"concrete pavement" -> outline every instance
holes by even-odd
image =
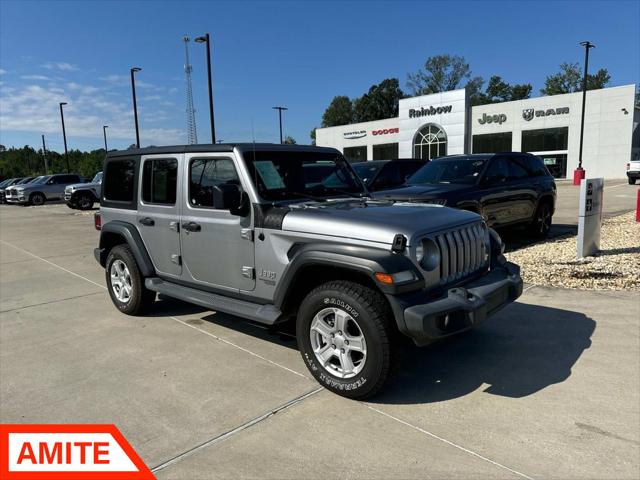
[[[76,213],[61,205],[27,208],[0,206],[0,422],[48,422],[115,423],[149,466],[155,468],[158,478],[187,479],[212,478],[520,478],[637,478],[640,474],[640,303],[636,292],[587,292],[529,287],[520,300],[471,333],[427,348],[408,348],[400,377],[384,394],[369,402],[355,402],[330,394],[311,379],[297,351],[290,330],[272,331],[221,313],[212,312],[169,299],[160,300],[151,316],[140,318],[123,316],[112,305],[104,289],[104,274],[90,253],[97,240],[90,215]]]

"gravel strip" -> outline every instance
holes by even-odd
[[[524,282],[537,285],[588,290],[617,290],[640,291],[640,222],[635,222],[635,211],[604,220],[601,232],[601,251],[594,256],[578,260],[576,256],[577,245],[575,234],[540,243],[506,254],[507,259],[521,266],[521,272]]]

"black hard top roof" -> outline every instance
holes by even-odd
[[[334,148],[303,145],[289,145],[266,143],[230,143],[226,144],[204,144],[163,146],[113,151],[108,152],[108,157],[133,156],[176,153],[197,153],[230,152],[237,148],[243,152],[255,150],[258,151],[277,151],[310,152],[340,154],[340,152]]]

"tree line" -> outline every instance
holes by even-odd
[[[377,84],[373,85],[360,97],[353,99],[343,95],[335,96],[322,116],[322,128],[391,118],[398,116],[398,103],[401,98],[444,92],[465,87],[468,90],[472,106],[526,99],[531,97],[532,85],[528,83],[520,84],[509,84],[498,75],[492,75],[487,83],[481,76],[473,76],[469,63],[463,57],[456,55],[437,55],[428,58],[423,67],[416,72],[408,74],[406,84],[408,94],[403,91],[397,78],[388,78]],[[546,77],[544,87],[539,91],[543,95],[553,95],[576,92],[582,89],[582,75],[579,63],[562,63],[559,72]],[[587,76],[587,90],[605,88],[610,83],[610,75],[605,68]],[[311,139],[315,144],[315,128],[310,133]]]
[[[64,154],[46,150],[48,169],[45,173],[45,159],[42,149],[37,150],[29,146],[18,148],[12,147],[7,149],[4,145],[0,145],[0,179],[41,175],[67,172],[67,165]],[[91,177],[102,169],[105,152],[104,148],[86,152],[75,150],[70,150],[68,155],[70,172],[79,174],[86,177]]]

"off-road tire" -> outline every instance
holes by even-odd
[[[136,261],[130,249],[127,245],[117,245],[111,249],[107,257],[105,271],[106,282],[108,291],[112,301],[118,310],[128,315],[139,315],[148,311],[152,306],[155,301],[156,293],[147,289],[144,285],[144,278],[141,274]],[[118,299],[114,290],[111,277],[111,270],[113,263],[119,260],[125,264],[129,272],[132,291],[128,301],[122,301]]]
[[[46,198],[43,194],[39,192],[35,192],[30,195],[29,200],[29,205],[39,206],[44,205],[45,201],[46,203]]]
[[[88,210],[92,209],[95,201],[93,195],[87,193],[79,194],[75,201],[76,206],[80,210]]]
[[[631,185],[635,185],[636,180],[637,179],[633,178],[628,177],[628,183]]]
[[[534,217],[528,228],[529,232],[533,237],[542,239],[548,236],[552,223],[552,206],[548,201],[544,201],[539,204]]]
[[[303,300],[298,311],[296,327],[298,346],[304,362],[311,373],[321,385],[336,394],[350,398],[361,399],[375,395],[391,380],[397,370],[399,359],[399,335],[390,308],[381,293],[363,285],[348,281],[331,281],[312,290]],[[350,378],[341,378],[332,373],[320,363],[314,352],[311,341],[311,327],[315,316],[327,308],[338,308],[347,312],[355,320],[366,342],[366,357],[361,371]]]

